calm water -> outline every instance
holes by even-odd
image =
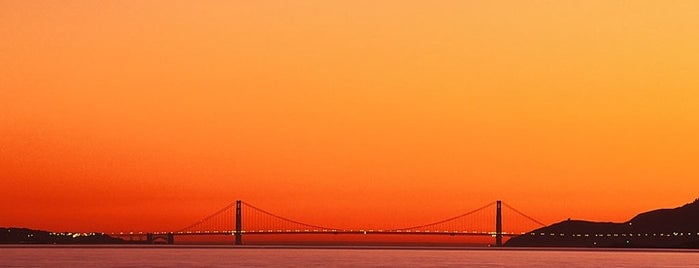
[[[127,247],[73,247],[20,246],[16,247],[0,247],[0,267],[465,267],[605,267],[699,267],[699,251],[652,251],[630,250],[615,251],[557,250],[526,250],[442,249],[397,248],[391,249],[342,248],[326,249],[300,248],[250,248],[179,246]]]

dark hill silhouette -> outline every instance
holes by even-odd
[[[513,238],[506,242],[504,246],[519,247],[630,247],[655,248],[699,248],[699,198],[693,202],[673,209],[660,209],[642,213],[623,223],[601,222],[594,222],[578,220],[568,220],[535,230],[527,234]]]
[[[0,244],[114,244],[125,243],[126,241],[103,234],[99,233],[54,233],[45,231],[28,229],[26,228],[0,228]]]

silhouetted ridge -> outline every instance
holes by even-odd
[[[594,222],[578,220],[567,220],[545,227],[534,230],[527,234],[510,239],[504,246],[553,247],[624,247],[673,248],[699,248],[699,198],[693,202],[673,209],[660,209],[642,213],[623,223],[599,222]]]
[[[38,230],[34,230],[25,228],[0,228],[0,244],[110,244],[125,243],[126,241],[100,233],[70,233],[72,232],[57,233]]]
[[[632,223],[632,224],[636,230],[650,231],[660,227],[666,231],[675,230],[679,230],[691,228],[698,229],[699,225],[699,201],[695,200],[694,202],[672,209],[659,209],[639,214],[627,222]]]

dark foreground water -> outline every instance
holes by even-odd
[[[188,246],[119,247],[111,246],[12,246],[0,248],[0,267],[465,267],[562,267],[566,268],[579,267],[699,267],[699,251],[645,250],[557,250],[523,249],[512,250],[433,248],[302,248],[295,247],[283,248],[264,248],[254,247],[248,248]]]

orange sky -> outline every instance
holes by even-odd
[[[52,230],[164,230],[181,228],[237,199],[298,220],[323,225],[413,225],[452,216],[500,199],[548,224],[568,217],[607,221],[623,221],[643,210],[681,205],[699,196],[699,50],[699,1],[148,1],[4,1],[0,4],[0,226],[22,226]]]

